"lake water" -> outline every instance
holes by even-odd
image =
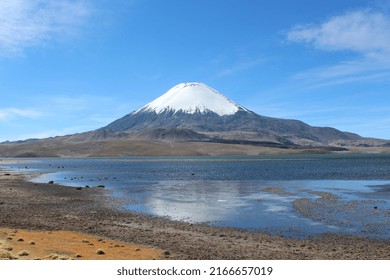
[[[347,155],[286,155],[223,157],[135,157],[127,158],[37,159],[6,165],[14,170],[21,170],[44,173],[32,180],[36,182],[47,182],[52,180],[57,183],[73,187],[105,185],[113,195],[127,200],[125,207],[129,210],[194,223],[206,223],[216,226],[225,226],[264,231],[274,234],[299,238],[319,233],[336,232],[355,234],[380,238],[390,238],[390,155],[378,154],[349,154]]]

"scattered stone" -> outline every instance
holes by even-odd
[[[165,251],[163,254],[166,256],[167,256],[171,255],[169,251]]]
[[[97,249],[96,254],[100,255],[104,255],[106,253],[101,249]]]
[[[11,176],[11,174],[10,173],[6,173],[3,175],[7,176]]]
[[[48,184],[54,184],[54,181],[49,181]]]
[[[83,188],[79,187],[76,187],[76,190],[81,190]]]
[[[15,256],[8,252],[4,252],[0,251],[0,260],[14,260],[19,258]]]
[[[89,244],[91,242],[85,239],[84,240],[83,238],[82,243],[86,243]]]
[[[76,254],[75,257],[77,258],[81,258],[83,256],[80,254]]]
[[[28,256],[30,253],[27,251],[25,250],[23,250],[19,252],[18,255],[21,256]]]
[[[28,243],[31,245],[35,245],[36,244],[35,241],[32,240]]]
[[[23,242],[25,240],[22,238],[18,238],[17,241],[19,242]]]
[[[134,250],[138,252],[139,251],[141,251],[141,249],[137,248]]]
[[[54,260],[55,260],[59,258],[59,255],[55,254],[51,254],[47,257]]]
[[[12,246],[11,246],[8,244],[3,244],[2,247],[3,250],[8,251],[12,251],[13,250]]]
[[[105,186],[103,185],[99,185],[96,187],[101,188],[105,188]]]

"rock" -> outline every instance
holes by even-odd
[[[13,247],[11,245],[7,244],[3,244],[1,248],[3,250],[8,251],[12,251],[13,249]]]
[[[105,188],[105,186],[103,185],[99,185],[96,187],[101,188]]]
[[[49,181],[48,184],[54,184],[54,181]]]
[[[104,255],[106,253],[101,249],[97,249],[96,254],[100,255]]]
[[[23,250],[17,254],[20,256],[28,256],[30,253],[28,251],[24,250]]]
[[[10,176],[12,174],[8,173],[3,174],[6,176]]]
[[[83,188],[79,187],[76,187],[76,190],[81,190]]]

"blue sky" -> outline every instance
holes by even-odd
[[[0,0],[0,141],[70,134],[99,128],[153,100],[178,83],[196,81],[206,83],[240,104],[262,115],[281,118],[298,119],[315,126],[329,126],[367,136],[390,139],[390,1],[339,0],[335,1],[285,0],[163,0]]]

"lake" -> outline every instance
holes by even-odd
[[[235,227],[250,230],[265,231],[271,234],[301,238],[320,233],[330,232],[354,234],[379,238],[390,238],[390,154],[327,154],[325,155],[284,155],[205,157],[140,157],[118,158],[85,158],[79,159],[41,158],[7,164],[8,168],[30,172],[40,172],[32,180],[36,182],[46,182],[51,181],[72,187],[105,185],[112,195],[126,200],[124,207],[129,210],[191,223],[205,223],[215,226]]]

